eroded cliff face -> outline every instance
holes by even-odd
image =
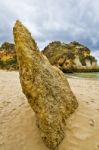
[[[48,46],[44,48],[43,53],[49,60],[52,65],[55,65],[64,72],[88,72],[99,71],[99,66],[97,64],[97,60],[91,55],[91,51],[86,47],[77,42],[72,42],[68,44],[63,43],[59,42],[53,42],[48,45]],[[13,70],[17,70],[18,68],[17,60],[16,58],[15,45],[7,42],[5,42],[5,43],[1,45],[0,50],[0,68],[4,69]]]
[[[10,51],[14,51],[15,49],[15,45],[11,43],[5,42],[1,45],[0,49],[1,51],[5,50]]]
[[[0,68],[3,69],[14,70],[18,69],[17,61],[15,49],[15,45],[7,42],[6,42],[2,44],[0,48]]]
[[[66,123],[66,119],[70,116],[70,114],[74,112],[78,105],[77,101],[71,90],[69,85],[64,75],[58,68],[51,65],[48,60],[39,50],[35,41],[31,36],[30,32],[27,29],[27,28],[22,25],[21,22],[17,21],[15,25],[13,30],[15,43],[16,51],[17,56],[19,65],[20,80],[23,91],[27,98],[29,103],[34,111],[36,116],[37,124],[41,134],[41,136],[46,146],[50,148],[51,150],[55,150],[57,149],[59,144],[61,143],[65,136],[65,131],[64,133]]]
[[[68,44],[63,43],[59,42],[54,42],[50,43],[47,47],[44,48],[43,53],[49,60],[52,65],[56,65],[58,67],[64,72],[76,72],[76,71],[80,72],[95,71],[99,71],[99,68],[97,64],[97,60],[91,55],[91,51],[86,47],[83,45],[79,43],[74,41],[75,42],[72,42]]]

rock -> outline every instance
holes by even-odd
[[[75,56],[74,62],[76,66],[81,67],[82,65],[80,61],[79,56]]]
[[[15,45],[11,43],[5,42],[1,45],[0,50],[15,51]]]
[[[92,65],[90,60],[88,59],[85,60],[86,66],[87,67],[91,67],[91,65]]]
[[[0,68],[2,69],[13,70],[17,70],[18,68],[16,54],[15,49],[15,45],[11,43],[6,42],[2,44],[0,48]]]
[[[92,72],[97,71],[98,73],[99,69],[99,66],[97,64],[97,59],[96,61],[95,57],[91,56],[91,52],[88,48],[83,45],[79,43],[74,41],[75,42],[72,42],[68,44],[63,43],[59,42],[54,42],[50,43],[47,47],[44,48],[43,53],[49,60],[52,65],[55,65],[64,72],[87,72],[91,71]]]
[[[65,76],[64,75],[57,67],[53,67],[49,62],[45,56],[40,52],[35,41],[32,37],[27,28],[22,25],[20,21],[17,21],[13,29],[15,44],[17,57],[19,65],[20,80],[23,91],[27,98],[29,103],[34,111],[36,116],[37,124],[41,134],[41,136],[46,146],[52,150],[56,150],[59,144],[61,143],[65,136],[65,131],[66,119],[74,112],[78,105],[77,101],[70,88]]]

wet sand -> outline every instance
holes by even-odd
[[[25,97],[22,92],[19,80],[18,72],[12,72],[0,71],[0,150],[48,150],[43,143],[40,137],[39,132],[36,126],[35,117],[34,113],[28,103]],[[68,78],[69,83],[79,103],[79,106],[75,113],[67,120],[66,132],[66,136],[59,148],[59,150],[99,150],[99,80],[86,79],[80,78]]]

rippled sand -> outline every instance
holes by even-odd
[[[25,97],[22,93],[19,81],[18,72],[12,72],[0,71],[0,150],[48,150],[43,143],[40,137],[39,132],[35,124],[35,118],[34,114],[27,101]],[[59,150],[99,150],[99,80],[86,79],[78,78],[68,78],[68,80],[73,91],[77,98],[79,103],[79,107],[73,115],[69,118],[67,122],[66,133],[66,137],[61,145],[60,144]]]

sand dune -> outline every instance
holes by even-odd
[[[35,117],[35,116],[27,101],[25,97],[22,93],[21,88],[19,81],[18,72],[12,72],[0,71],[0,150],[48,150],[43,143],[40,137],[39,132],[36,126]],[[73,115],[67,120],[66,133],[66,137],[61,145],[60,144],[59,150],[99,150],[99,80],[86,79],[80,78],[68,78],[68,80],[73,91],[77,98],[79,103],[79,107]]]

